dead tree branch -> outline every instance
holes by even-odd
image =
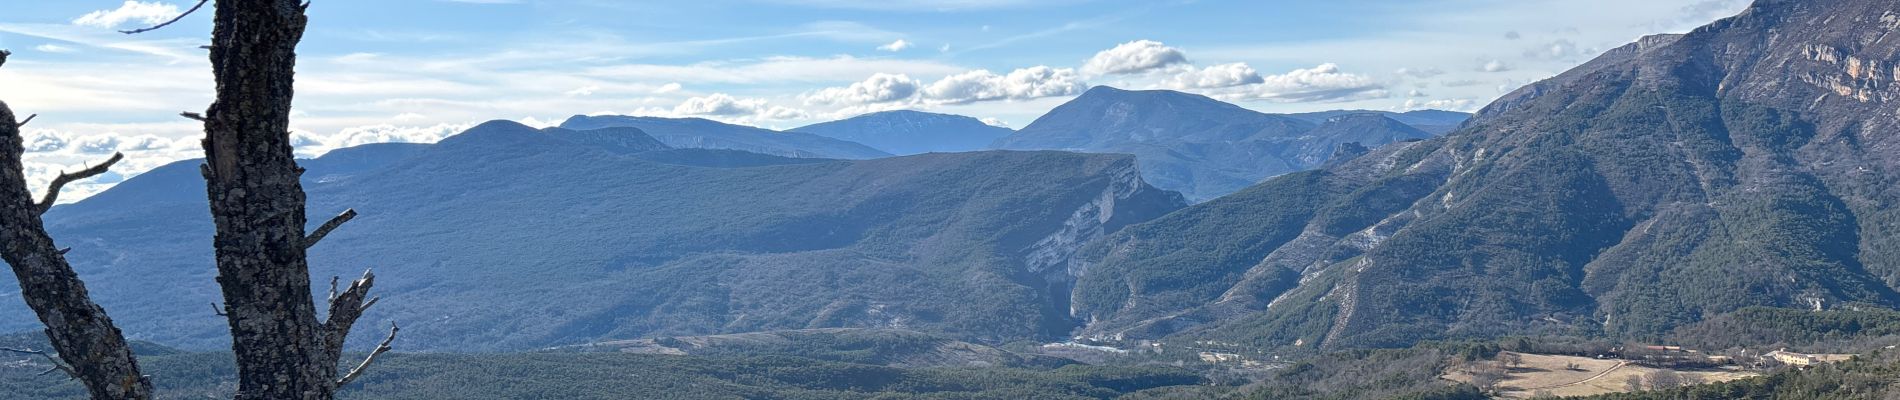
[[[209,0],[200,0],[196,5],[170,20],[164,22],[157,25],[145,28],[130,30],[122,30],[121,33],[128,34],[135,34],[147,32],[159,29],[175,23],[198,10],[206,4]]]
[[[369,293],[374,284],[375,277],[372,270],[366,270],[362,277],[354,281],[343,291],[334,296],[329,305],[329,314],[324,326],[325,333],[324,342],[332,349],[340,350],[352,326],[361,315],[380,298],[370,298]]]
[[[205,122],[205,117],[199,113],[186,111],[188,112],[181,112],[179,115],[182,117],[190,119],[201,122]]]
[[[37,114],[31,114],[16,124],[16,127],[23,127],[32,121],[37,117]]]
[[[306,249],[314,246],[335,229],[354,218],[358,214],[352,209],[346,209],[345,211],[329,220],[304,239],[304,246]]]
[[[346,385],[358,377],[381,355],[391,350],[391,343],[396,337],[399,331],[398,326],[392,321],[390,331],[386,337],[364,360],[336,382],[336,386],[341,387]]]
[[[47,212],[53,205],[63,187],[72,182],[89,178],[102,174],[108,171],[110,167],[125,158],[122,153],[116,153],[105,162],[73,173],[63,173],[52,182],[50,188],[37,205],[39,214]]]
[[[25,180],[23,164],[24,148],[19,125],[10,109],[0,102],[0,256],[10,267],[20,288],[20,297],[46,327],[45,334],[60,359],[65,360],[62,370],[83,383],[93,399],[150,399],[152,392],[151,381],[141,373],[135,357],[120,331],[102,308],[92,301],[86,286],[65,258],[65,253],[46,232],[41,215],[53,201],[51,194],[41,203],[37,203]],[[11,54],[0,50],[0,65]],[[58,182],[51,192],[56,195],[62,182]],[[67,181],[78,179],[62,176]]]
[[[77,379],[79,375],[70,367],[64,364],[54,356],[44,351],[26,349],[0,348],[0,351],[5,351],[24,354],[37,355],[46,359],[53,368],[39,374],[44,375],[53,371],[62,371],[71,379]]]

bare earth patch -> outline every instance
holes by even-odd
[[[1627,392],[1626,382],[1630,376],[1643,376],[1659,369],[1629,364],[1622,360],[1567,356],[1512,353],[1521,357],[1521,364],[1507,368],[1507,376],[1499,385],[1502,396],[1508,398],[1528,398],[1540,392],[1546,392],[1559,396],[1583,396]],[[1709,383],[1721,382],[1757,376],[1755,372],[1718,370],[1676,370],[1685,377],[1696,376]],[[1462,371],[1452,371],[1442,377],[1449,380],[1470,383],[1473,377]],[[1567,367],[1573,364],[1577,366],[1574,370]]]

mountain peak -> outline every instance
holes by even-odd
[[[748,126],[731,124],[702,118],[671,118],[609,115],[589,116],[573,116],[562,123],[561,128],[576,130],[585,130],[615,127],[627,127],[638,128],[668,146],[675,148],[694,148],[739,150],[784,157],[809,158],[864,159],[887,157],[892,154],[859,143],[804,133],[778,131]]]
[[[897,110],[865,114],[838,121],[827,122],[793,129],[788,132],[804,133],[860,143],[892,154],[907,155],[934,152],[961,152],[982,150],[990,143],[1013,132],[1007,128],[991,126],[975,118],[958,115],[933,113],[911,110]]]
[[[512,145],[537,144],[552,142],[553,141],[539,130],[512,120],[492,120],[477,125],[457,134],[442,139],[439,143],[451,147],[465,145],[495,145],[499,144]]]

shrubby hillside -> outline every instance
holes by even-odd
[[[1129,156],[1038,152],[990,152],[926,155],[862,161],[809,161],[721,150],[668,149],[637,129],[537,130],[509,122],[490,122],[432,145],[382,145],[342,150],[306,163],[313,223],[350,207],[362,214],[312,250],[313,275],[353,277],[374,267],[383,299],[365,318],[366,325],[400,320],[405,330],[397,345],[406,350],[516,350],[617,339],[837,327],[901,328],[994,342],[1064,336],[1078,324],[1066,314],[1072,275],[1061,266],[1083,242],[1182,207],[1180,195],[1146,186]],[[195,160],[159,168],[85,201],[57,208],[46,216],[50,232],[73,250],[69,255],[97,298],[130,337],[198,349],[223,347],[227,326],[206,305],[219,301],[211,267],[211,230]],[[26,330],[37,324],[21,303],[0,303],[0,329]]]
[[[1890,308],[1900,304],[1900,188],[1900,144],[1895,103],[1900,97],[1891,66],[1900,42],[1876,40],[1894,30],[1891,0],[1759,1],[1745,12],[1688,33],[1644,38],[1561,75],[1526,87],[1490,105],[1459,130],[1441,138],[1387,146],[1319,171],[1290,174],[1094,242],[1073,268],[1085,271],[1075,293],[1076,317],[1090,321],[1087,334],[1104,338],[1207,337],[1273,348],[1403,347],[1422,340],[1510,335],[1565,335],[1660,340],[1675,329],[1753,306],[1823,309],[1859,304]]]

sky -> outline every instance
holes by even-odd
[[[1300,112],[1338,109],[1471,111],[1520,86],[1549,77],[1644,35],[1681,32],[1742,11],[1747,0],[705,0],[313,0],[299,61],[292,135],[300,156],[315,156],[336,148],[376,142],[432,142],[483,121],[502,119],[549,127],[577,113],[707,118],[782,130],[882,110],[911,109],[971,116],[995,125],[1019,128],[1094,85],[1196,92],[1263,112]],[[211,5],[163,29],[131,36],[115,32],[165,22],[197,3],[191,0],[0,0],[8,3],[0,21],[0,48],[15,53],[0,71],[0,97],[20,116],[39,114],[25,129],[29,183],[41,188],[62,170],[75,170],[121,151],[128,157],[112,173],[68,188],[61,201],[76,201],[156,166],[201,156],[202,126],[177,114],[203,111],[212,100],[213,81],[204,50],[211,28]]]

